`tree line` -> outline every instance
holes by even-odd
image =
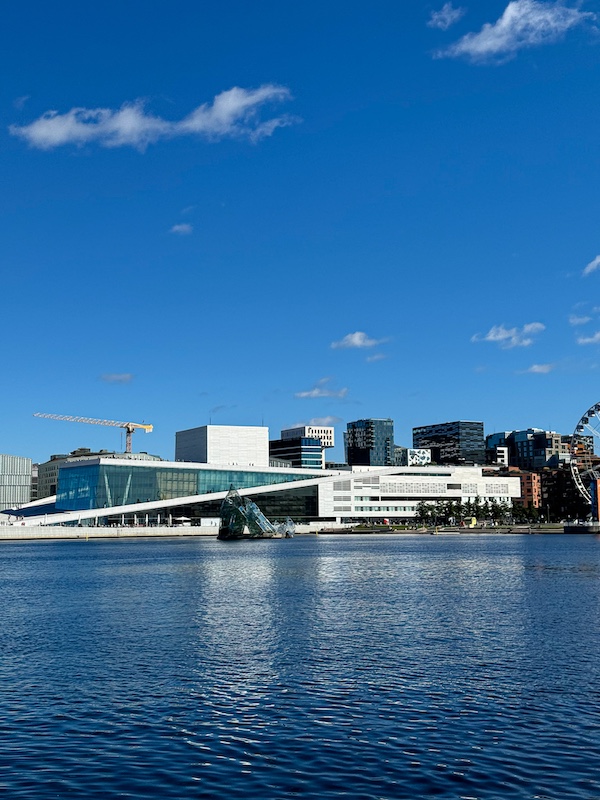
[[[462,523],[469,525],[474,517],[478,524],[485,522],[496,524],[536,523],[544,520],[542,509],[524,507],[494,500],[482,500],[478,497],[472,501],[462,502],[458,500],[438,500],[434,502],[420,501],[416,508],[415,521],[420,525],[447,525],[454,526]]]

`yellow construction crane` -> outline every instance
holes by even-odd
[[[34,413],[33,416],[37,417],[62,421],[68,421],[118,427],[125,429],[126,433],[126,453],[132,453],[132,435],[136,429],[141,429],[148,433],[153,431],[153,424],[146,424],[114,421],[72,416],[40,413]]]

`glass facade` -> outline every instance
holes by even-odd
[[[160,500],[165,500],[229,490],[233,486],[238,489],[303,480],[319,476],[306,470],[301,473],[283,473],[226,469],[196,469],[169,467],[160,464],[147,466],[100,463],[96,462],[66,467],[60,470],[56,506],[57,510],[71,511],[86,510]]]
[[[484,426],[482,422],[462,421],[449,422],[413,428],[413,448],[431,448],[433,461],[442,464],[485,464]]]
[[[322,469],[323,465],[323,448],[320,439],[313,437],[299,437],[269,441],[270,456],[287,461],[293,467],[307,469]]]
[[[349,465],[390,466],[394,465],[394,428],[392,419],[363,419],[348,423],[345,437],[346,460]]]

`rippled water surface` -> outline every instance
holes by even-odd
[[[211,539],[5,543],[0,544],[0,789],[7,798],[483,798],[600,799],[600,541],[591,536],[463,536],[305,536],[289,540],[221,543]]]

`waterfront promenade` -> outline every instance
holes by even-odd
[[[100,526],[96,527],[46,526],[22,526],[16,524],[0,526],[0,541],[57,540],[122,539],[201,537],[217,537],[217,527],[185,526]],[[296,525],[296,535],[313,534],[329,535],[344,534],[379,535],[409,535],[413,534],[436,535],[459,535],[464,536],[476,534],[486,535],[513,534],[569,534],[598,533],[598,526],[566,526],[556,523],[533,525],[520,525],[489,527],[479,526],[472,528],[446,527],[430,527],[414,529],[387,528],[382,526],[370,527],[351,525],[329,527],[320,522],[309,525]]]

